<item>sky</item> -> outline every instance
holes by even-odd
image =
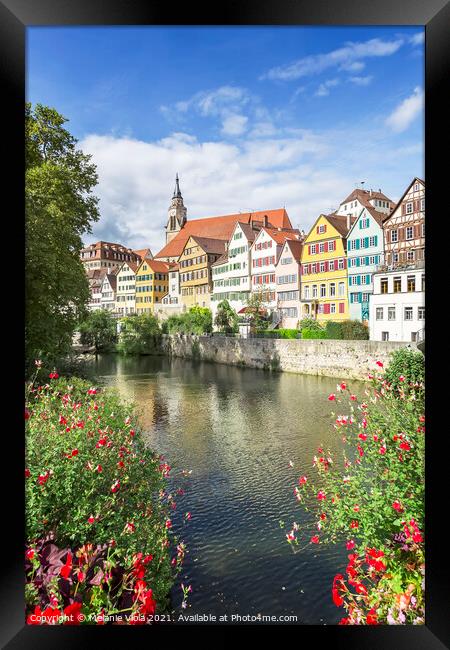
[[[299,26],[277,27],[206,27],[27,27],[27,101],[51,106],[67,118],[66,128],[78,139],[78,145],[96,165],[100,183],[96,188],[101,216],[84,243],[106,240],[137,248],[150,247],[155,254],[165,244],[165,227],[176,172],[179,176],[188,219],[285,207],[293,225],[308,232],[319,214],[334,211],[355,187],[380,189],[392,200],[397,202],[415,175],[424,179],[424,28],[407,26],[357,27]]]

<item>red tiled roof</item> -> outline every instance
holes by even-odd
[[[290,228],[292,227],[289,217],[285,209],[282,209],[244,213],[204,218],[202,219],[188,220],[178,234],[155,255],[155,259],[167,257],[179,257],[181,254],[186,242],[190,236],[197,236],[227,241],[230,237],[237,222],[249,224],[254,220],[264,221],[264,216],[267,216],[268,223],[275,227]]]
[[[327,215],[323,215],[338,232],[346,239],[348,233],[355,221],[356,221],[357,217],[350,217],[350,227],[347,226],[348,216],[346,215],[338,215],[334,213]]]
[[[151,260],[147,259],[142,261],[148,265],[151,270],[157,273],[168,273],[169,269],[169,264],[165,262],[158,260]]]
[[[294,258],[297,262],[300,261],[303,247],[303,242],[298,240],[286,240],[285,244],[289,247],[291,251]]]
[[[150,259],[154,258],[150,248],[143,248],[145,249],[133,250],[132,252],[137,255],[142,259],[146,258]]]
[[[223,253],[225,250],[225,244],[227,240],[206,237],[196,236],[192,236],[192,239],[201,246],[202,249],[207,253]]]
[[[298,241],[298,237],[300,236],[300,231],[297,229],[283,229],[279,230],[279,229],[268,228],[264,227],[263,229],[278,243],[283,245],[286,240],[293,240]]]

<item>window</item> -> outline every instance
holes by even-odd
[[[320,297],[325,297],[326,295],[326,286],[325,284],[321,284],[320,287]]]
[[[422,273],[421,284],[422,291],[425,291],[425,275],[423,274]]]
[[[391,233],[391,242],[394,243],[398,242],[398,231],[396,230],[392,230]]]
[[[316,246],[317,245],[313,244],[311,246],[311,254],[316,254]]]
[[[325,264],[326,263],[322,262],[320,264],[320,271],[321,273],[325,272]]]
[[[317,285],[313,285],[312,288],[312,296],[313,298],[317,298],[318,293],[317,292]]]
[[[407,251],[407,261],[414,261],[415,257],[415,251],[413,250],[409,251]]]
[[[396,316],[396,311],[395,307],[388,307],[388,320],[390,321],[395,320]]]
[[[382,341],[388,341],[389,339],[389,332],[382,332]]]
[[[393,253],[393,262],[394,264],[398,263],[399,259],[399,257],[398,253]]]
[[[393,287],[394,294],[395,293],[401,292],[401,277],[394,277],[393,285],[394,289]]]
[[[418,307],[418,320],[425,320],[425,307]]]
[[[425,237],[425,223],[422,223],[421,230],[421,236],[424,237]]]
[[[407,276],[407,290],[408,292],[412,292],[415,291],[415,276],[413,275],[409,275],[411,276]]]
[[[362,296],[362,302],[368,302],[369,300],[369,294],[367,293],[363,293]]]
[[[338,293],[339,297],[343,297],[345,294],[345,283],[343,282],[339,282],[338,289]]]
[[[338,262],[338,269],[340,270],[344,269],[344,259],[339,259]]]
[[[307,301],[310,297],[310,288],[309,286],[305,286],[304,289],[304,297]]]
[[[330,306],[330,314],[335,314],[336,312],[336,303],[331,303]]]
[[[408,320],[413,320],[413,308],[411,307],[405,307],[404,312],[404,317],[405,321]]]
[[[410,202],[406,204],[406,214],[411,214],[413,211],[413,204],[414,203]]]
[[[327,225],[323,224],[319,226],[318,227],[318,233],[321,234],[325,233],[326,231],[326,226]]]
[[[413,239],[413,228],[414,227],[410,226],[406,228],[406,239],[408,240]]]
[[[423,213],[425,210],[425,199],[421,199],[420,204],[420,208]]]
[[[376,320],[383,320],[383,308],[381,307],[377,307],[376,310]]]
[[[330,286],[330,297],[332,297],[336,296],[336,285],[335,283],[331,283]]]
[[[325,247],[324,243],[319,243],[318,249],[319,253],[323,253],[325,249]]]

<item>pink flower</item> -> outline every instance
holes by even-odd
[[[88,521],[87,519],[88,523],[93,524],[95,522],[95,518],[91,515],[88,519]]]
[[[356,395],[352,394],[351,393],[350,398],[352,401],[356,401],[357,399]]]
[[[27,467],[25,470],[25,478],[29,478],[31,475],[31,473],[29,469]]]
[[[35,554],[35,550],[33,549],[28,549],[26,552],[26,558],[30,560],[32,560]]]
[[[354,548],[355,544],[354,540],[349,540],[348,542],[347,540],[346,546],[347,550],[352,550]]]
[[[311,543],[313,543],[318,544],[319,542],[319,537],[317,535],[313,535],[315,536],[311,537]]]
[[[363,433],[361,433],[357,436],[362,440],[365,441],[367,438],[367,434]]]
[[[116,492],[117,492],[120,487],[120,481],[118,480],[116,480],[111,487],[111,492],[115,493]]]
[[[340,389],[344,391],[345,389],[346,391],[347,386],[345,382],[342,382],[340,385]]]
[[[380,447],[379,452],[382,456],[383,455],[386,453],[386,449],[388,449],[384,446],[382,446],[383,447]]]
[[[55,379],[59,378],[58,372],[54,371],[53,372],[49,374],[49,378],[51,379]]]
[[[167,529],[173,528],[172,527],[172,523],[170,519],[168,519],[167,521],[166,519],[165,525]]]
[[[402,382],[406,381],[405,380],[405,377],[402,375],[399,376],[399,381]]]
[[[326,499],[326,495],[324,491],[322,490],[320,490],[317,495],[317,499],[319,500],[323,500]]]
[[[328,396],[328,400],[331,401],[335,401],[336,399],[336,398],[335,394],[331,394]]]
[[[380,361],[376,361],[376,365],[380,367],[381,368],[383,368],[384,364]]]
[[[135,527],[134,523],[131,522],[127,522],[125,526],[125,532],[130,533],[131,533],[135,531]]]
[[[300,477],[298,481],[300,485],[306,484],[307,480],[307,477],[305,476],[301,476],[303,477]]]
[[[95,395],[97,393],[97,389],[95,388],[91,388],[88,390],[88,394],[91,395]]]
[[[404,511],[404,510],[399,501],[397,500],[395,500],[392,504],[392,508],[398,512],[400,513]]]

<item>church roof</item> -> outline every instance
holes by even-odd
[[[228,241],[232,233],[237,222],[249,224],[253,221],[259,221],[263,222],[265,215],[269,224],[275,227],[289,228],[293,227],[285,208],[273,210],[252,212],[210,217],[200,219],[188,220],[174,238],[169,242],[155,255],[155,259],[170,257],[180,257],[186,242],[190,236],[197,236]]]

